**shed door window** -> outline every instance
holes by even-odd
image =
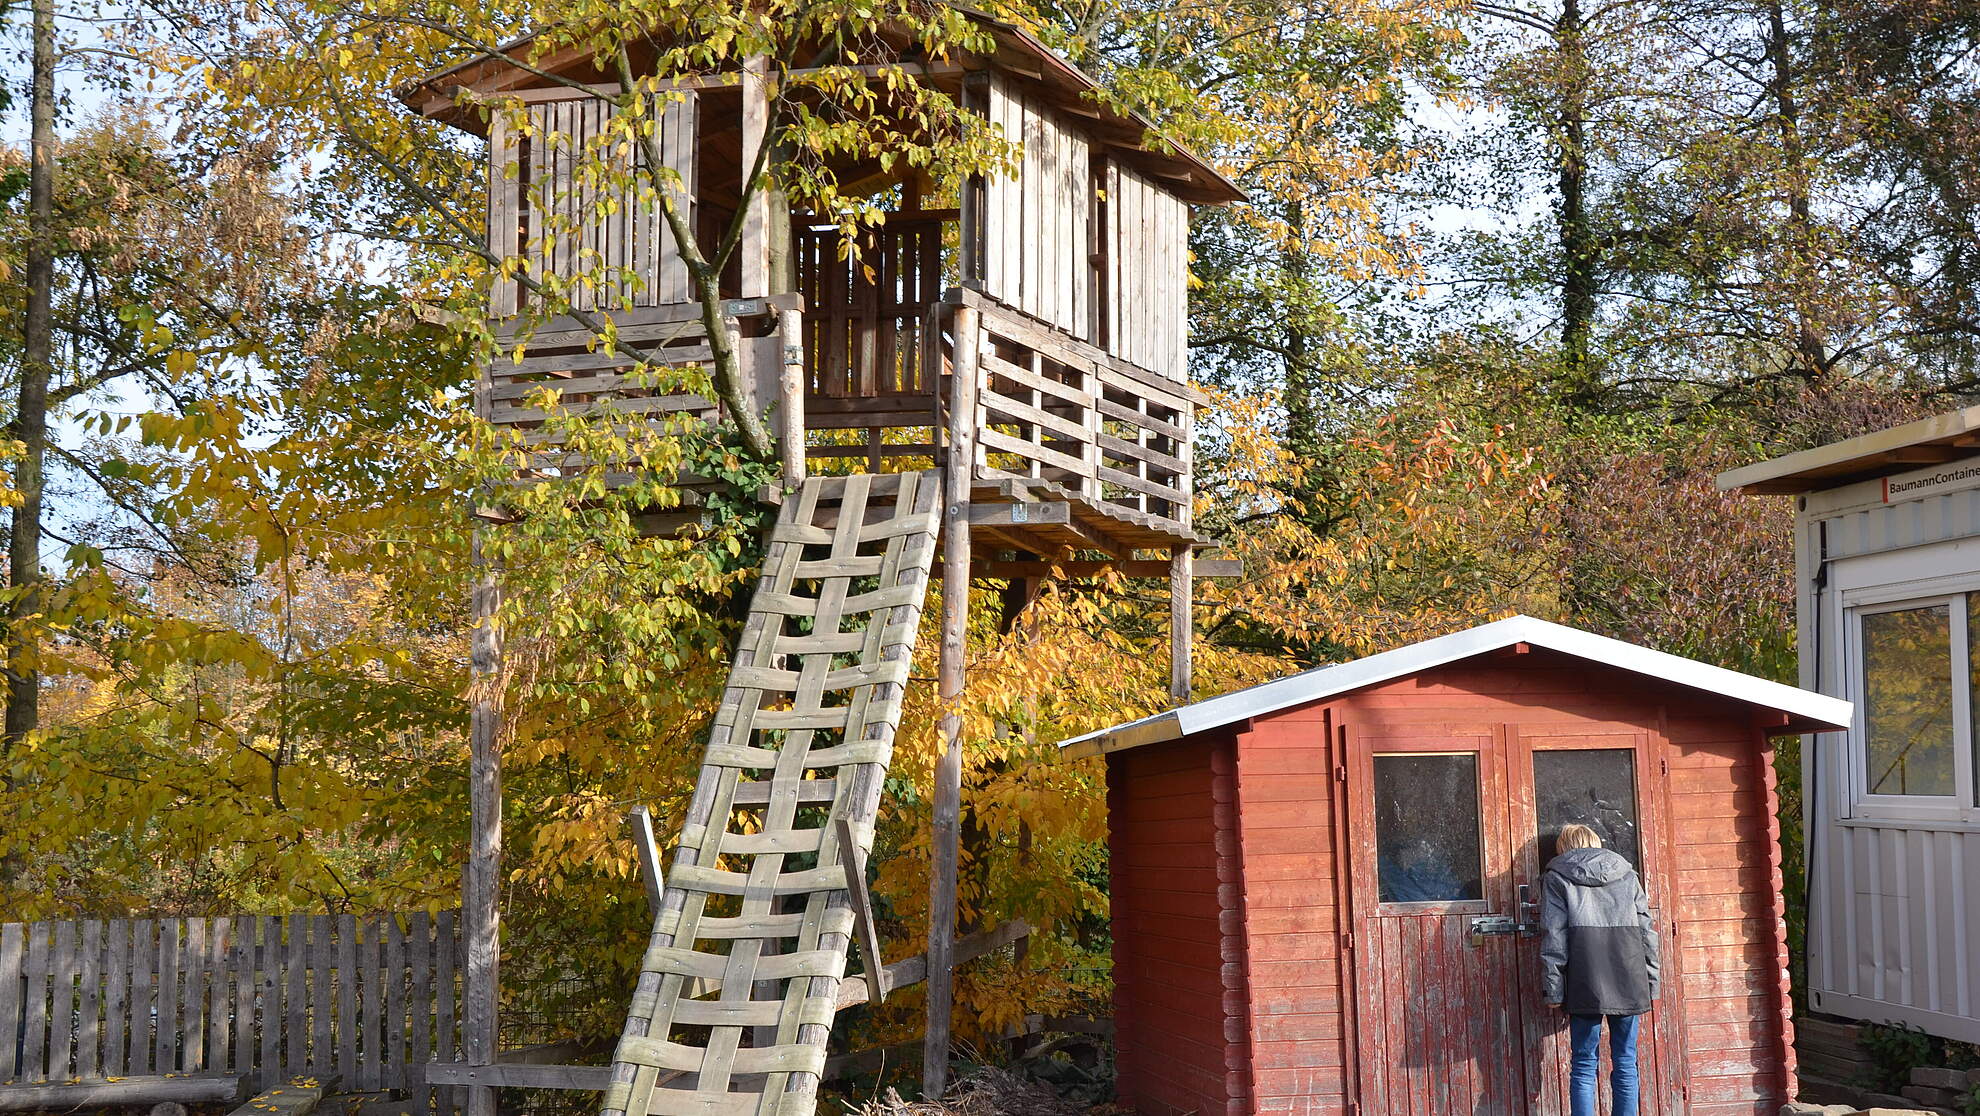
[[[1536,750],[1533,754],[1533,781],[1540,865],[1548,862],[1558,851],[1556,843],[1560,830],[1571,823],[1592,827],[1606,848],[1616,851],[1641,870],[1641,844],[1634,772],[1634,748]]]
[[[1406,753],[1373,756],[1373,787],[1380,902],[1386,903],[1425,903],[1479,900],[1483,898],[1478,755],[1474,753]]]
[[[1976,710],[1974,691],[1980,682],[1980,591],[1856,607],[1851,613],[1852,663],[1851,695],[1859,704],[1854,753],[1858,785],[1867,803],[1934,805],[1938,809],[1968,807],[1975,803]]]

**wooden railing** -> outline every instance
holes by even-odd
[[[980,323],[978,405],[978,473],[986,477],[1018,477],[1049,481],[1090,500],[1138,512],[1184,529],[1190,522],[1191,478],[1190,442],[1194,408],[1202,397],[1191,387],[1128,364],[1039,321],[969,292],[957,292],[955,298],[977,308]]]
[[[1186,383],[1146,370],[975,291],[952,288],[937,297],[927,288],[939,279],[940,213],[886,226],[890,239],[861,265],[879,268],[872,281],[851,266],[838,280],[810,273],[823,307],[789,298],[732,301],[730,319],[755,407],[776,408],[772,429],[779,439],[804,443],[806,458],[865,457],[869,471],[883,471],[883,458],[934,458],[938,450],[936,406],[960,345],[978,352],[976,475],[985,479],[1017,478],[1053,484],[1094,504],[1143,516],[1157,534],[1185,531],[1191,523],[1191,425],[1204,396]],[[532,405],[531,393],[555,387],[563,414],[585,415],[606,404],[629,421],[685,414],[716,422],[721,411],[712,400],[633,380],[631,359],[597,349],[593,331],[575,322],[551,322],[531,334],[523,361],[500,358],[489,367],[479,398],[486,418],[522,429],[532,452],[525,481],[561,476],[591,466],[564,445],[547,412]],[[622,312],[615,317],[621,338],[669,367],[705,362],[710,355],[698,304],[680,304]],[[976,309],[975,337],[956,337],[953,310],[962,305]],[[814,265],[825,248],[823,234],[807,233]],[[785,335],[803,338],[803,348],[787,345]],[[695,488],[696,478],[677,478],[682,487]]]
[[[704,364],[711,354],[699,303],[679,303],[610,314],[625,345],[652,357],[645,382],[633,375],[637,362],[621,352],[604,348],[591,325],[571,318],[542,322],[525,335],[525,354],[521,362],[501,354],[488,368],[476,396],[482,415],[496,424],[519,428],[532,452],[524,481],[568,475],[588,468],[591,462],[563,448],[565,437],[549,424],[550,413],[534,405],[532,397],[547,389],[556,389],[559,415],[581,417],[608,405],[616,416],[654,421],[685,414],[711,423],[720,417],[721,407],[705,396],[668,390],[666,369]],[[732,300],[727,307],[751,394],[759,410],[775,400],[778,364],[777,299]],[[602,312],[589,317],[598,321],[608,316]]]
[[[843,236],[837,228],[799,227],[794,233],[799,291],[805,302],[804,350],[807,373],[806,425],[813,430],[925,427],[930,424],[941,367],[929,334],[930,311],[939,305],[945,289],[943,231],[957,219],[955,209],[889,213],[882,225],[860,235],[858,254],[845,253]],[[816,447],[814,456],[841,456],[870,452],[874,447],[850,448],[829,445]],[[929,452],[931,439],[919,439],[919,453]]]
[[[430,915],[313,915],[0,923],[0,1081],[23,1083],[178,1074],[224,1073],[250,1076],[255,1093],[300,1076],[338,1079],[343,1091],[405,1090],[418,1112],[453,1112],[460,1106],[454,1089],[427,1089],[422,1066],[455,1058],[462,951],[454,911]]]

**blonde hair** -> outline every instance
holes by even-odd
[[[1602,847],[1602,842],[1596,831],[1586,825],[1576,824],[1569,824],[1562,827],[1557,838],[1557,849],[1562,852],[1579,849]]]

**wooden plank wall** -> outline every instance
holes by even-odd
[[[1246,924],[1245,961],[1251,1008],[1248,1036],[1256,1111],[1301,1116],[1341,1113],[1346,1110],[1345,984],[1339,937],[1340,884],[1335,843],[1336,807],[1328,729],[1321,707],[1308,707],[1256,722],[1237,738],[1237,792]]]
[[[1104,251],[1106,262],[1106,346],[1110,354],[1178,381],[1186,376],[1188,205],[1128,168],[1109,161],[1104,185],[1107,209]]]
[[[1743,726],[1723,720],[1673,719],[1668,727],[1671,803],[1679,897],[1678,926],[1683,968],[1678,991],[1682,994],[1689,1095],[1694,1116],[1755,1116],[1776,1111],[1787,1101],[1792,1069],[1787,1044],[1791,1037],[1782,989],[1785,978],[1785,929],[1776,900],[1781,884],[1776,823],[1768,811],[1774,795],[1767,755]]]
[[[1107,764],[1113,934],[1119,1102],[1146,1116],[1251,1112],[1246,1067],[1246,1014],[1242,982],[1243,912],[1235,843],[1234,749],[1228,740],[1147,747],[1112,756]]]
[[[432,915],[313,915],[0,923],[0,1082],[31,1082],[173,1073],[250,1073],[256,1093],[297,1076],[338,1076],[345,1091],[406,1090],[421,1112],[452,1112],[460,1106],[455,1089],[426,1090],[420,1066],[455,1057],[460,947],[455,911]]]
[[[1024,149],[1018,176],[992,176],[985,185],[983,223],[983,285],[986,294],[1086,341],[1093,337],[1093,292],[1089,260],[1094,188],[1089,146],[1073,124],[1054,114],[1002,76],[992,78],[987,116],[1011,141],[1021,141]]]
[[[608,125],[614,106],[599,97],[583,95],[535,102],[527,107],[527,128],[511,128],[500,118],[491,130],[489,248],[504,257],[519,257],[534,277],[594,275],[595,281],[575,283],[568,293],[573,308],[587,310],[656,306],[685,302],[691,297],[687,276],[656,200],[641,201],[643,181],[628,185],[605,180],[614,175],[584,172],[584,163],[596,160],[609,144]],[[685,198],[694,197],[697,101],[691,96],[658,107],[656,141],[666,164],[680,174]],[[515,281],[496,279],[490,306],[496,318],[517,314],[527,302]],[[610,165],[623,168],[632,156],[619,153]],[[630,273],[630,282],[622,281],[618,268]]]

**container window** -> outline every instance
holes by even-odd
[[[1478,760],[1474,753],[1442,753],[1434,754],[1379,754],[1374,757],[1374,793],[1380,902],[1388,903],[1456,902],[1483,899]]]
[[[1974,775],[1973,802],[1980,805],[1980,722],[1980,694],[1980,593],[1969,593],[1965,595],[1967,612],[1966,635],[1968,711],[1968,738],[1974,750],[1972,768]]]
[[[1861,619],[1865,789],[1875,795],[1953,796],[1957,794],[1955,764],[1954,675],[1951,608],[1947,602],[1864,614]]]
[[[1543,865],[1558,852],[1556,840],[1561,829],[1570,823],[1590,826],[1602,839],[1603,846],[1619,853],[1641,870],[1639,821],[1634,768],[1633,749],[1577,749],[1536,751],[1532,757],[1540,860]]]

